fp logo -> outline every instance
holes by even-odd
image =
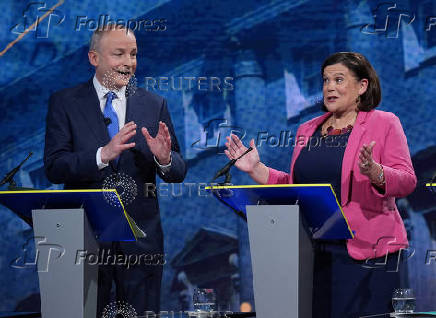
[[[368,24],[361,27],[361,32],[365,34],[370,34],[385,33],[386,38],[398,38],[400,25],[403,18],[407,23],[407,24],[411,24],[415,19],[415,14],[410,12],[406,10],[402,10],[398,9],[395,3],[381,3],[373,12],[374,24]]]
[[[364,264],[361,265],[362,267],[370,269],[377,268],[384,268],[386,272],[398,272],[400,267],[401,260],[405,261],[410,258],[415,254],[415,249],[412,247],[408,247],[403,244],[396,243],[395,237],[380,237],[375,245],[373,246],[374,256],[375,258],[377,247],[380,246],[386,246],[384,247],[396,245],[400,248],[395,254],[397,254],[395,262],[388,262],[388,254],[384,255],[384,259],[379,258],[377,261],[373,258],[366,259]]]
[[[22,16],[22,22],[15,25],[9,30],[15,34],[21,34],[30,31],[35,32],[35,38],[48,38],[50,27],[53,25],[60,25],[65,19],[65,15],[59,10],[54,8],[63,3],[61,0],[58,4],[51,8],[46,8],[46,3],[42,2],[30,2],[23,11]],[[52,17],[56,17],[53,20]]]
[[[227,120],[223,118],[224,119],[213,119],[208,122],[205,126],[200,139],[196,141],[191,145],[194,149],[201,150],[212,148],[218,149],[224,146],[225,141],[225,137],[231,134],[237,135],[241,140],[245,137],[246,133],[243,128],[230,125]]]
[[[29,249],[30,244],[32,244],[33,238],[29,239],[23,246],[22,255],[13,260],[10,265],[11,267],[19,269],[28,268],[37,266],[37,272],[48,272],[49,268],[49,265],[52,260],[60,259],[65,253],[65,248],[57,244],[47,243],[47,239],[44,237],[35,237],[35,255],[32,260]]]

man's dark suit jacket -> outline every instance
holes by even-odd
[[[84,189],[101,188],[104,179],[117,171],[128,175],[136,182],[138,192],[135,199],[125,207],[127,211],[137,224],[147,235],[146,239],[141,239],[135,244],[121,243],[122,250],[127,253],[163,252],[163,238],[157,197],[153,197],[149,192],[144,192],[145,184],[156,183],[156,172],[166,182],[182,182],[186,173],[186,166],[181,154],[167,107],[166,99],[137,87],[136,92],[127,98],[126,109],[126,123],[133,120],[137,125],[137,133],[132,139],[137,145],[133,148],[122,152],[117,165],[113,164],[99,171],[96,161],[96,153],[98,148],[106,145],[110,140],[101,110],[99,100],[91,79],[87,82],[72,88],[68,88],[55,93],[50,97],[46,125],[44,160],[45,171],[49,181],[56,184],[65,183],[65,189]],[[172,162],[170,170],[164,174],[159,169],[141,131],[141,127],[146,127],[152,137],[157,134],[159,121],[164,122],[168,127],[171,136],[172,146]]]

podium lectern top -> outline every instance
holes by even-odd
[[[252,185],[230,186],[217,186],[205,187],[209,190],[222,202],[235,210],[246,214],[246,205],[299,205],[302,212],[314,239],[350,239],[354,237],[347,220],[337,199],[335,192],[330,184],[275,184],[271,185]]]
[[[119,196],[115,189],[84,189],[82,190],[43,190],[9,191],[0,191],[0,202],[11,210],[24,220],[31,225],[32,215],[32,210],[39,209],[66,209],[83,208],[91,225],[93,230],[99,241],[135,241],[137,236],[137,230],[136,225],[126,212]]]

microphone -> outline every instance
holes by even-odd
[[[212,181],[216,180],[219,177],[227,174],[232,166],[236,163],[236,161],[243,157],[244,156],[248,153],[254,149],[251,147],[249,147],[242,155],[235,159],[230,160],[226,165],[215,174],[215,176]]]
[[[112,121],[110,118],[106,117],[104,117],[104,122],[107,127],[109,125],[113,122]]]
[[[6,175],[0,182],[0,186],[4,185],[6,183],[10,183],[10,185],[15,187],[16,185],[14,180],[13,179],[14,175],[18,172],[21,167],[33,154],[33,152],[30,152],[26,158],[16,167],[6,174]]]

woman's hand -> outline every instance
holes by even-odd
[[[359,157],[359,167],[361,174],[365,175],[369,177],[372,169],[374,165],[374,161],[372,157],[372,150],[375,144],[375,141],[373,141],[368,145],[362,144],[364,145],[360,148]]]
[[[376,142],[372,141],[369,145],[363,145],[360,150],[359,155],[359,163],[358,163],[361,174],[366,175],[370,180],[374,184],[380,187],[384,185],[384,176],[380,181],[380,176],[383,172],[383,169],[381,165],[377,163],[373,160],[373,156],[372,154],[373,148]]]
[[[250,147],[254,148],[240,159],[236,161],[235,166],[242,171],[249,173],[252,173],[257,165],[260,163],[259,155],[256,147],[255,146],[253,138],[250,142]],[[232,134],[226,137],[227,141],[225,144],[227,148],[224,152],[230,160],[235,159],[242,155],[248,148],[244,146],[239,138],[236,135]]]
[[[243,157],[236,161],[235,166],[242,171],[247,172],[254,181],[260,184],[267,184],[269,176],[269,168],[262,163],[260,161],[259,155],[253,139],[251,139],[250,146],[253,150],[244,155]],[[227,148],[225,151],[226,156],[231,160],[239,158],[248,148],[244,146],[239,138],[235,135],[231,134],[230,136],[226,137],[227,141],[225,144]]]

